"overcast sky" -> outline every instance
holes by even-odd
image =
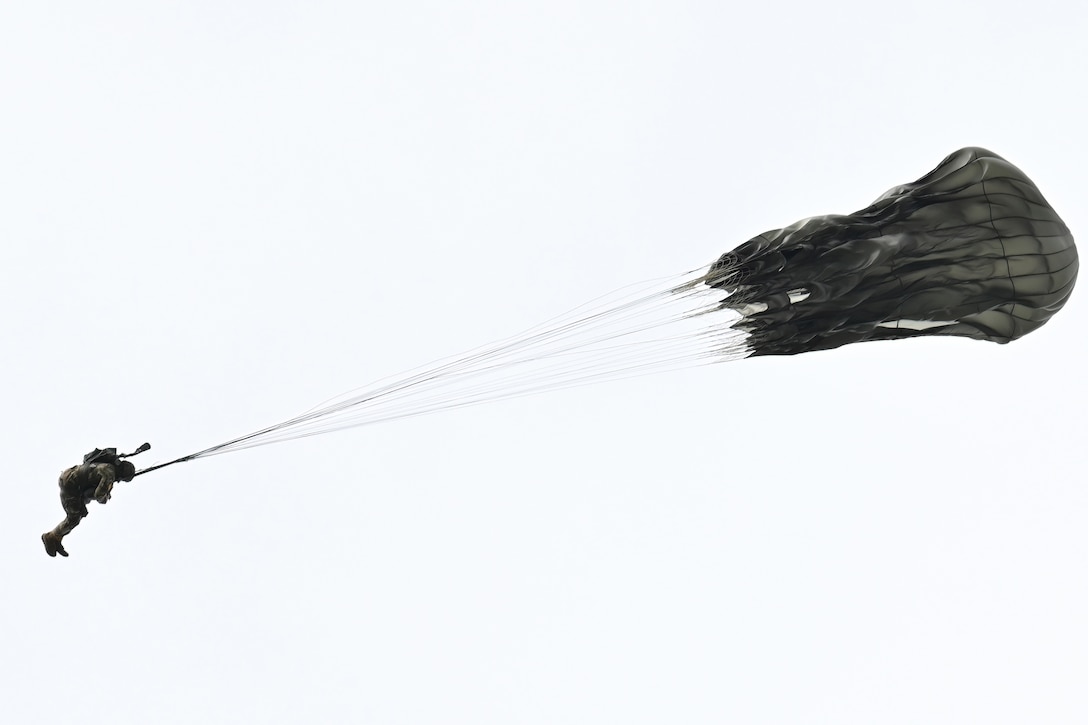
[[[1088,721],[1088,557],[1084,367],[1088,310],[1083,289],[1045,328],[1008,346],[953,339],[873,343],[791,358],[761,358],[509,401],[183,463],[122,485],[66,541],[70,559],[48,559],[38,537],[62,518],[55,478],[94,446],[154,445],[143,464],[184,455],[296,414],[336,394],[523,329],[618,286],[692,269],[758,233],[816,214],[853,212],[967,144],[988,147],[1026,171],[1076,235],[1088,228],[1085,6],[1071,2],[545,2],[9,2],[0,7],[0,230],[4,262],[6,505],[0,511],[3,581],[0,615],[0,718],[11,723],[640,723],[722,724],[1081,723]]]

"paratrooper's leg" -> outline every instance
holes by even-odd
[[[62,505],[66,513],[66,518],[52,530],[43,534],[41,538],[46,549],[48,555],[52,557],[58,554],[67,558],[68,554],[62,544],[62,538],[72,531],[88,513],[86,506],[79,498],[69,498],[62,495]]]

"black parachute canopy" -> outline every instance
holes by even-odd
[[[918,181],[891,189],[870,206],[851,215],[819,216],[759,235],[719,258],[706,274],[705,283],[731,294],[720,304],[744,316],[733,326],[748,333],[752,355],[792,354],[838,347],[848,343],[929,335],[954,335],[1006,343],[1039,328],[1064,305],[1074,286],[1079,262],[1071,233],[1034,185],[1020,170],[996,154],[978,147],[956,151]]]

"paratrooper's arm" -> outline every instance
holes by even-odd
[[[97,465],[93,467],[94,469],[94,474],[97,478],[97,483],[94,494],[95,499],[101,504],[107,503],[110,499],[111,494],[116,478],[115,472],[112,466],[104,465]]]

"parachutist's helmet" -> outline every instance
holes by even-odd
[[[132,481],[135,475],[136,470],[134,465],[130,461],[122,460],[116,465],[117,476],[119,480],[126,482]]]

